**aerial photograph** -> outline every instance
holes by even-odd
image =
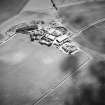
[[[105,105],[105,0],[0,0],[0,105]]]

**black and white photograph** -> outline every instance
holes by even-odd
[[[0,0],[0,105],[105,105],[105,0]]]

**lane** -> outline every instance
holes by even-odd
[[[55,89],[51,89],[53,90],[51,91],[46,95],[42,98],[36,102],[33,103],[33,105],[68,105],[72,103],[75,98],[74,96],[77,94],[78,94],[78,85],[76,84],[79,84],[84,81],[88,81],[88,84],[90,81],[90,83],[92,82],[90,77],[90,80],[89,77],[88,79],[89,75],[87,77],[87,65],[90,60],[88,62],[86,61],[83,65],[70,75],[67,76]],[[85,74],[85,76],[83,75],[82,77],[82,74]],[[85,79],[82,79],[83,78]]]
[[[34,102],[35,102],[41,98],[47,93],[56,87],[66,76],[71,74],[72,73],[77,70],[78,67],[86,61],[88,60],[88,56],[83,53],[77,53],[77,55],[73,56],[68,56],[62,53],[56,49],[51,47],[41,46],[40,44],[36,43],[32,43],[27,39],[29,38],[21,38],[25,36],[25,35],[18,34],[5,44],[0,47],[0,92],[1,94],[0,99],[1,105],[12,105],[10,104],[17,105],[17,104],[24,105],[30,105]],[[20,22],[24,20],[29,20],[36,16],[36,17],[40,17],[42,18],[46,17],[46,19],[51,18],[52,16],[45,13],[36,11],[37,12],[31,12],[31,16],[27,13],[26,12],[20,15],[21,18],[17,17],[6,22],[2,25],[2,29],[4,32],[6,28],[10,27],[10,22],[12,25],[18,22]]]
[[[9,41],[0,47],[0,104],[3,105],[30,105],[34,102],[36,102],[40,99],[47,93],[56,87],[62,81],[68,76],[77,70],[82,64],[89,59],[87,55],[81,52],[78,53],[74,56],[70,56],[63,54],[55,48],[43,46],[37,43],[32,43],[27,39],[29,38],[21,38],[26,36],[25,35],[19,34],[18,34]],[[50,13],[54,11],[50,8],[50,12],[38,11],[25,11],[21,13],[17,16],[7,21],[3,24],[0,27],[3,32],[9,27],[20,22],[25,21],[29,21],[30,19],[41,18],[41,19],[45,18],[46,20],[53,17],[54,16],[48,13]]]
[[[85,2],[78,4],[70,5],[70,4],[66,6],[62,7],[59,8],[58,12],[59,16],[63,18],[63,23],[67,25],[69,28],[70,29],[75,32],[78,32],[85,28],[90,26],[90,24],[94,23],[99,20],[105,18],[105,12],[103,11],[105,8],[105,1],[103,0],[101,1],[95,1],[89,2]]]

